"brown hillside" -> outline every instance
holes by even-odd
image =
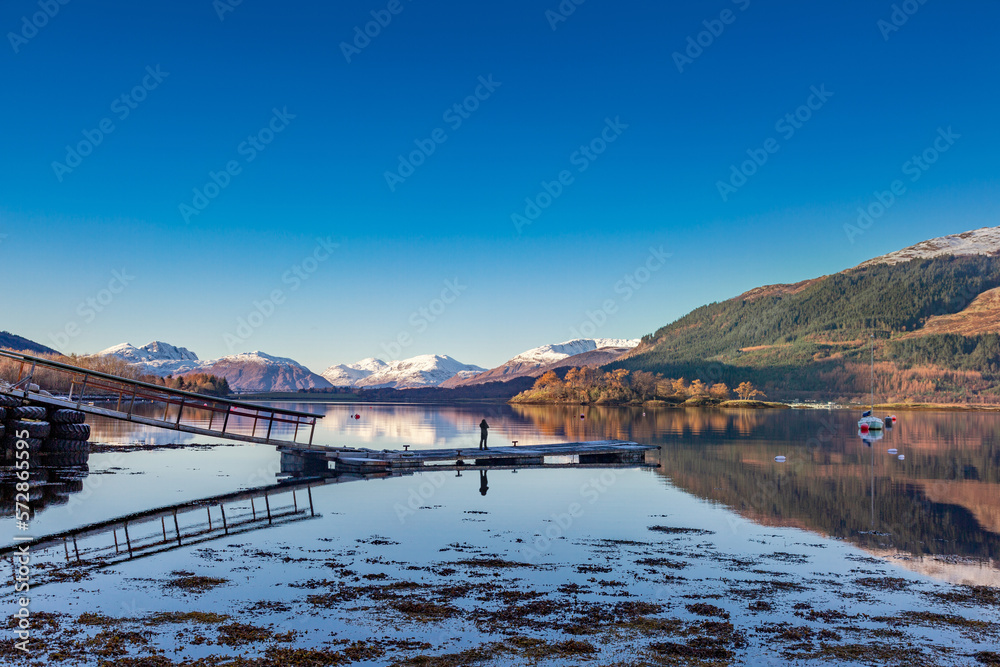
[[[967,336],[988,333],[1000,333],[1000,288],[995,288],[978,295],[969,306],[957,313],[929,318],[922,328],[905,336],[912,337],[939,334],[958,334]]]

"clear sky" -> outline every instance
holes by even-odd
[[[1000,2],[931,0],[894,3],[856,0],[822,3],[731,0],[667,2],[348,0],[342,2],[10,0],[0,9],[3,130],[0,137],[0,258],[4,279],[0,327],[68,352],[92,352],[126,341],[139,345],[157,339],[190,348],[203,358],[256,349],[296,359],[318,372],[328,365],[381,355],[445,354],[490,367],[527,348],[584,335],[639,338],[699,306],[766,283],[791,282],[839,270],[930,237],[998,224]],[[852,232],[861,206],[879,214]]]

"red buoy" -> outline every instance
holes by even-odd
[[[860,427],[861,433],[865,433],[869,432],[869,425],[867,424],[862,424]]]

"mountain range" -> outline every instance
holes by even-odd
[[[446,400],[457,389],[463,397],[492,396],[512,395],[549,370],[561,371],[582,366],[660,373],[669,378],[700,379],[707,383],[752,381],[772,398],[856,399],[870,391],[869,348],[875,347],[877,391],[881,399],[1000,403],[1000,227],[989,227],[932,239],[871,259],[850,269],[794,283],[758,287],[727,300],[702,306],[639,340],[613,339],[579,339],[532,348],[489,370],[460,362],[446,355],[427,355],[391,362],[370,358],[353,363],[332,365],[319,375],[293,360],[256,351],[202,361],[189,349],[157,341],[138,347],[123,343],[98,354],[117,356],[156,375],[207,373],[224,376],[236,392],[321,390],[345,387],[386,393],[400,388]],[[0,347],[45,354],[54,350],[4,331],[0,336]]]
[[[240,393],[281,392],[339,387],[366,389],[417,389],[472,386],[524,377],[537,377],[550,368],[567,365],[599,365],[616,359],[638,344],[640,340],[608,339],[579,339],[538,347],[521,353],[499,367],[491,370],[461,362],[447,355],[422,355],[407,359],[388,362],[372,357],[354,363],[332,365],[319,375],[292,359],[273,356],[260,351],[231,355],[212,360],[202,360],[191,350],[157,340],[139,347],[125,343],[98,352],[100,356],[112,355],[137,366],[146,374],[182,376],[202,373],[225,377],[233,390]]]

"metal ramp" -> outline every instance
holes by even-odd
[[[312,444],[316,423],[323,415],[263,406],[179,390],[90,370],[22,353],[0,351],[0,393],[31,402],[177,431],[252,443],[272,445],[298,451],[342,451],[346,449]],[[135,407],[144,404],[153,404],[155,417],[136,415]]]

